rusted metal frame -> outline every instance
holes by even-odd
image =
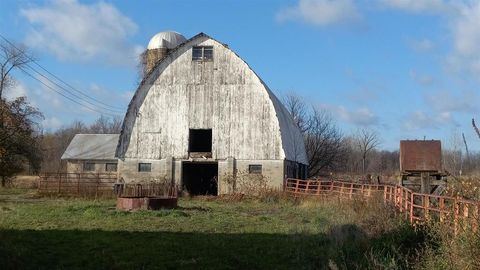
[[[414,194],[415,193],[411,192],[410,199],[410,203],[409,216],[409,220],[412,225],[414,222]]]
[[[454,225],[454,235],[457,235],[458,231],[458,221],[459,207],[457,199],[455,199],[454,202],[454,210],[453,215],[454,215],[453,219]]]
[[[480,220],[479,213],[480,215],[480,202],[474,205],[474,209],[472,215],[473,224],[472,225],[472,230],[473,232],[477,232],[479,224],[478,224]]]

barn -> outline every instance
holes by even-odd
[[[118,161],[115,156],[115,149],[118,142],[119,134],[76,134],[61,157],[61,160],[66,161],[66,168],[68,173],[117,173],[117,165]]]
[[[178,184],[193,195],[206,194],[214,195],[234,192],[239,179],[265,183],[271,187],[282,187],[285,177],[305,178],[307,161],[303,139],[291,116],[279,100],[248,64],[226,45],[201,32],[188,40],[177,32],[160,32],[151,39],[143,56],[145,74],[128,107],[114,155],[118,160],[118,178],[127,183],[150,181],[169,181]]]

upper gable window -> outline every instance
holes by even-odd
[[[213,59],[213,46],[194,46],[192,50],[192,60],[195,61],[212,61]]]

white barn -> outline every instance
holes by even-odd
[[[144,55],[145,77],[133,96],[125,116],[115,155],[118,160],[118,175],[124,182],[161,181],[171,181],[181,186],[192,194],[219,194],[233,192],[232,179],[251,177],[255,182],[261,174],[270,186],[281,188],[286,177],[304,178],[306,174],[307,160],[302,136],[288,112],[279,100],[253,70],[236,54],[226,45],[202,33],[188,40],[176,32],[161,32],[152,38]]]

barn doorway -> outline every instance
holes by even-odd
[[[184,162],[182,165],[182,178],[183,188],[192,195],[218,195],[218,163],[214,162],[209,163],[201,162]]]

